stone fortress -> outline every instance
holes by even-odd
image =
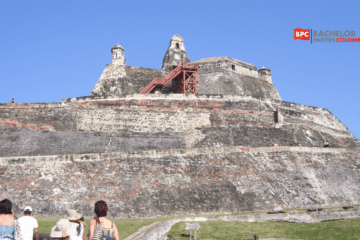
[[[147,94],[139,94],[153,79],[165,77],[179,62],[190,62],[182,37],[176,34],[171,40],[163,61],[162,69],[154,69],[126,66],[125,50],[118,44],[112,48],[112,64],[107,64],[97,83],[89,96],[65,99],[57,103],[0,103],[0,187],[1,199],[8,198],[14,202],[16,212],[20,213],[25,205],[33,205],[34,215],[53,216],[63,215],[67,208],[73,208],[87,216],[93,216],[94,201],[102,199],[109,203],[109,217],[124,218],[134,218],[191,214],[235,213],[245,211],[268,210],[309,207],[340,206],[360,203],[359,183],[360,179],[360,142],[329,110],[283,101],[273,83],[270,70],[264,67],[257,69],[254,65],[229,57],[217,57],[198,60],[198,94],[175,94],[176,83],[172,82],[163,88],[158,88]]]

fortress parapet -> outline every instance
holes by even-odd
[[[253,77],[258,78],[258,71],[255,65],[248,63],[229,57],[214,57],[210,58],[205,58],[194,62],[199,63],[199,67],[200,71],[212,71],[221,70],[230,71],[244,75],[247,75]]]

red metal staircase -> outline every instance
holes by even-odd
[[[197,94],[197,81],[198,63],[187,63],[183,62],[175,68],[164,78],[159,79],[157,78],[153,79],[140,93],[149,93],[156,87],[162,88],[168,84],[173,80],[179,81],[179,85],[177,93],[190,94]]]

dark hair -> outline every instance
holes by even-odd
[[[6,199],[5,199],[1,201],[0,202],[0,214],[12,214],[12,202],[10,200]]]
[[[81,231],[81,227],[82,227],[81,223],[78,223],[77,230],[77,235],[80,236]]]
[[[28,210],[24,211],[24,214],[31,214],[32,212]]]
[[[98,218],[99,217],[103,217],[107,216],[108,207],[107,206],[106,202],[102,200],[99,201],[95,203],[95,208],[94,210]]]
[[[77,228],[78,237],[79,235],[80,237],[81,228],[81,224],[80,222]],[[77,220],[79,220],[84,221],[84,217],[82,215],[82,217]]]

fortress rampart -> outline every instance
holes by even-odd
[[[185,214],[222,213],[234,213],[242,211],[265,210],[281,208],[288,208],[342,205],[358,203],[359,196],[360,166],[360,152],[342,149],[295,147],[276,147],[254,148],[235,146],[237,147],[179,149],[132,152],[123,152],[22,157],[4,157],[0,159],[1,167],[1,194],[3,198],[8,197],[16,202],[19,214],[24,205],[32,204],[36,215],[61,215],[69,208],[76,208],[87,216],[93,216],[93,203],[98,199],[103,199],[108,202],[111,217],[132,218]]]
[[[207,58],[196,61],[195,62],[199,64],[199,68],[203,70],[212,69],[213,71],[216,70],[223,70],[230,71],[250,76],[256,78],[258,78],[258,71],[256,67],[252,64],[241,61],[233,58],[227,57],[215,57],[213,58]]]
[[[187,95],[140,94],[121,99],[95,99],[90,97],[83,99],[65,99],[61,104],[0,104],[0,136],[6,144],[2,144],[0,156],[17,156],[99,152],[112,151],[129,151],[159,149],[194,148],[209,146],[218,143],[222,146],[247,146],[252,147],[295,146],[323,147],[325,142],[329,143],[331,147],[348,148],[357,148],[355,139],[345,126],[326,109],[319,108],[273,100],[268,101],[247,97],[236,97],[216,95]],[[39,131],[41,126],[48,128],[43,131]],[[15,122],[28,124],[10,125]],[[39,126],[35,129],[31,124]],[[13,141],[5,141],[11,137]],[[275,118],[280,115],[280,119]]]

